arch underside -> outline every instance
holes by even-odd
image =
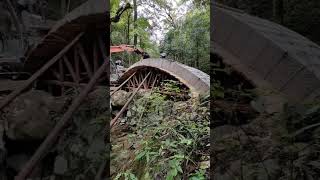
[[[176,62],[164,59],[145,59],[136,63],[129,68],[123,75],[119,80],[120,83],[124,81],[128,78],[133,74],[143,70],[151,72],[155,70],[159,71],[161,75],[162,74],[166,74],[163,80],[165,80],[167,76],[172,79],[176,79],[187,87],[194,94],[204,94],[209,92],[210,88],[210,79],[209,75],[208,75],[203,72],[191,67],[186,66]]]
[[[107,1],[93,0],[87,0],[69,13],[62,19],[57,22],[51,29],[48,34],[44,36],[42,40],[29,51],[25,53],[26,58],[24,65],[24,71],[33,74],[39,73],[42,75],[37,78],[36,88],[50,92],[51,94],[60,96],[72,88],[86,87],[92,78],[94,78],[94,75],[102,65],[104,61],[109,61],[109,49],[106,41],[108,37],[106,32],[109,28],[109,19],[105,17],[109,16],[109,10]],[[107,70],[98,80],[98,84],[106,86],[108,85],[109,72]]]
[[[84,44],[84,46],[89,46],[93,43],[91,38],[94,37],[100,36],[99,38],[104,42],[107,38],[106,34],[107,28],[106,24],[109,24],[109,19],[105,17],[109,16],[109,5],[107,1],[93,0],[88,0],[82,4],[74,9],[63,18],[54,25],[46,36],[28,52],[25,54],[26,60],[24,63],[24,69],[29,72],[35,72],[48,61],[56,55],[72,40],[81,32],[87,32],[86,35],[87,36],[86,41],[91,42],[87,44],[89,45]],[[98,29],[100,32],[97,33]]]
[[[320,47],[304,37],[284,27],[266,20],[251,16],[241,12],[228,9],[221,7],[213,7],[213,13],[214,20],[212,25],[214,30],[211,35],[213,40],[211,43],[211,53],[219,54],[223,59],[225,63],[230,65],[235,69],[243,74],[258,87],[271,87],[283,94],[290,100],[297,101],[304,101],[312,99],[320,95]]]

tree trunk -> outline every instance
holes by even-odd
[[[130,42],[130,18],[131,16],[129,12],[128,14],[127,27],[127,43],[129,46]]]
[[[284,1],[282,0],[273,0],[273,17],[275,21],[276,22],[280,24],[283,24],[284,22],[284,17],[283,19],[284,13]]]
[[[61,5],[60,9],[61,7],[60,11],[61,15],[61,17],[65,17],[64,16],[66,12],[66,0],[62,0],[59,2],[61,2],[60,6]]]
[[[136,26],[137,17],[137,2],[136,1],[138,0],[133,0],[134,10],[134,28],[136,31],[137,25]],[[135,33],[134,38],[134,44],[136,47],[137,43],[137,36]]]
[[[195,64],[196,68],[199,68],[199,47],[198,49],[199,44],[198,46],[199,42],[197,39],[196,46],[197,49],[196,54],[196,63]]]

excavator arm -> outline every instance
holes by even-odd
[[[142,49],[138,48],[136,48],[132,45],[128,45],[122,44],[123,45],[116,46],[112,46],[111,45],[110,50],[111,55],[112,53],[127,52],[134,52],[140,55],[144,55],[142,54],[144,53]]]

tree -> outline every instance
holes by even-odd
[[[137,10],[137,0],[133,0],[133,5],[134,3],[133,7],[134,5],[134,29],[138,28],[137,27],[137,23],[136,25],[137,21],[137,15],[138,17]],[[137,34],[134,34],[134,44],[136,47],[137,43]]]
[[[284,22],[284,1],[282,0],[273,0],[273,17],[275,21],[276,22],[280,24],[283,24]]]
[[[197,8],[190,12],[186,14],[185,18],[177,22],[177,26],[170,29],[166,34],[161,46],[161,50],[166,52],[169,58],[180,62],[197,68],[205,72],[209,73],[210,67],[209,69],[210,54],[209,56],[210,42],[210,26],[209,7],[205,8]]]

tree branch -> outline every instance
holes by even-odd
[[[111,18],[111,22],[112,22],[116,23],[120,21],[121,16],[126,10],[131,9],[133,8],[131,7],[130,3],[126,3],[126,4],[118,9],[115,16]]]

